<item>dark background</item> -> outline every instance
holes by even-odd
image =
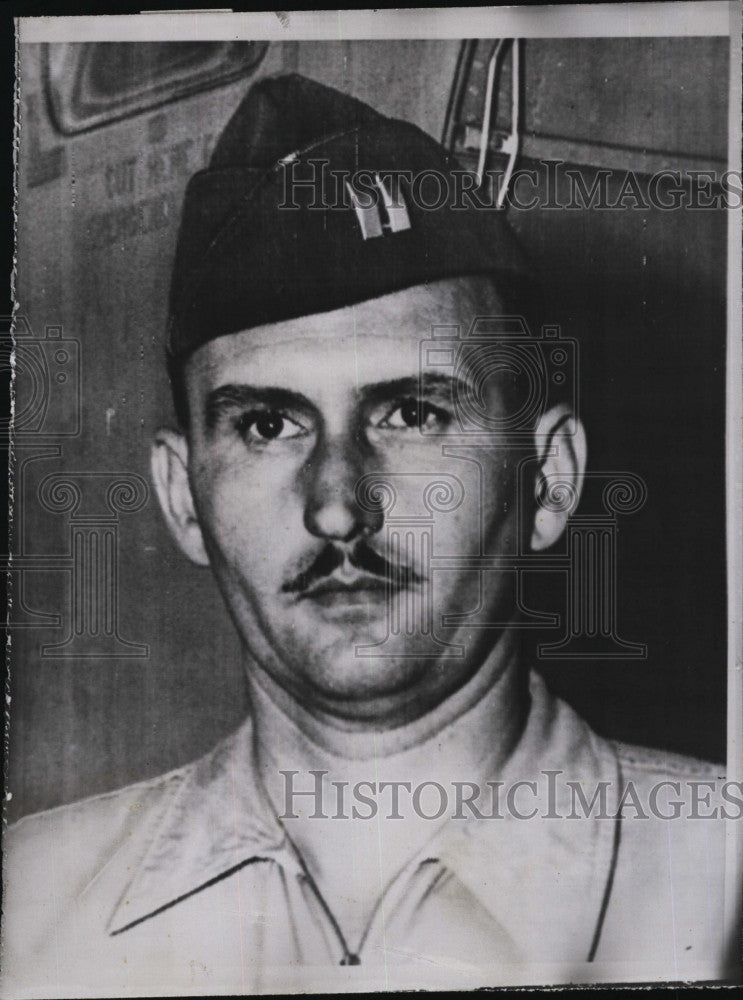
[[[549,321],[580,342],[580,411],[589,432],[589,468],[633,472],[646,482],[649,496],[643,509],[619,521],[617,623],[623,639],[647,644],[648,659],[540,662],[550,684],[606,735],[721,760],[725,751],[726,641],[724,499],[725,212],[589,211],[511,212],[511,219],[541,273]],[[165,305],[180,200],[188,175],[201,166],[220,130],[246,89],[246,78],[70,136],[63,136],[50,117],[40,48],[22,50],[17,302],[36,341],[51,324],[80,345],[81,399],[79,434],[64,439],[47,432],[17,444],[18,511],[14,551],[42,559],[69,551],[70,516],[46,510],[39,501],[40,484],[50,473],[106,472],[148,478],[149,441],[156,426],[173,420],[162,358]],[[235,636],[208,573],[188,566],[170,542],[151,494],[141,511],[118,516],[120,637],[148,647],[146,657],[101,657],[94,641],[83,657],[42,656],[42,647],[63,641],[70,627],[70,573],[42,568],[14,578],[17,625],[13,635],[10,769],[11,817],[156,774],[198,755],[239,721],[246,707]],[[727,144],[727,39],[537,40],[525,42],[525,131],[522,167],[539,158],[564,159],[590,175],[599,166],[650,173],[663,167],[724,170]],[[295,68],[440,136],[459,49],[458,42],[271,43],[256,75]],[[546,610],[564,609],[565,597],[558,573],[529,581],[530,605]],[[61,417],[70,421],[77,403],[58,396]],[[581,511],[599,510],[597,491],[589,490]],[[58,626],[39,626],[38,612],[59,614]],[[557,640],[554,630],[537,641]]]

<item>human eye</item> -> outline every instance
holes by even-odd
[[[385,415],[377,425],[381,429],[405,431],[415,429],[423,431],[440,431],[446,428],[451,423],[452,417],[451,413],[446,409],[420,397],[411,396],[396,401],[393,405],[389,407]]]
[[[298,420],[290,418],[286,413],[276,409],[266,408],[260,408],[243,412],[234,422],[236,430],[248,444],[265,444],[278,440],[286,440],[303,437],[309,432]]]

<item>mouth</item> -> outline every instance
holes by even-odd
[[[412,584],[412,580],[404,579],[396,581],[366,574],[360,574],[350,579],[344,579],[334,576],[326,579],[308,588],[297,596],[297,602],[309,602],[315,606],[329,611],[367,613],[375,611],[385,606],[389,597]]]

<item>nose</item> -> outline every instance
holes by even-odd
[[[365,502],[363,506],[358,503],[356,486],[364,472],[363,446],[353,440],[323,440],[319,441],[306,468],[304,523],[307,530],[316,537],[337,542],[349,542],[361,535],[369,536],[380,531],[383,525],[384,517],[382,509]]]

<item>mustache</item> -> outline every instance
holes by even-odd
[[[424,579],[412,566],[392,562],[376,552],[365,540],[361,539],[351,549],[343,548],[331,543],[326,544],[309,565],[295,576],[283,584],[281,589],[283,593],[301,593],[329,576],[347,561],[355,569],[403,587],[422,583]]]

